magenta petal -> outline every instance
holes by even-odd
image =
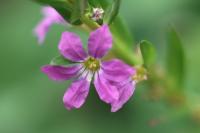
[[[80,108],[84,103],[89,92],[90,81],[89,83],[88,81],[84,79],[81,79],[73,82],[65,93],[63,99],[64,104],[67,109],[70,110],[74,108]]]
[[[43,72],[48,75],[49,78],[53,80],[56,80],[61,81],[70,79],[76,76],[81,68],[81,65],[67,66],[57,66],[48,65],[44,66],[41,68],[42,72]]]
[[[109,50],[112,46],[112,36],[110,32],[109,27],[106,25],[104,25],[102,26],[96,30],[92,32],[91,32],[90,36],[88,40],[88,51],[89,55],[94,57],[97,58],[102,58]]]
[[[119,92],[119,99],[112,103],[111,102],[112,109],[111,107],[111,112],[115,112],[119,110],[130,98],[133,94],[135,89],[135,82],[131,81],[132,82],[129,82],[126,84],[122,86],[119,86],[117,87]]]
[[[61,24],[66,24],[65,20],[62,18],[63,17],[59,15],[56,10],[51,7],[44,7],[42,10],[42,12],[44,16],[44,18],[39,23],[34,30],[35,35],[37,36],[38,40],[39,43],[42,44],[45,38],[48,31],[52,24],[56,23]]]
[[[97,92],[101,100],[107,103],[111,103],[117,100],[118,100],[119,95],[118,91],[116,87],[111,85],[103,76],[103,75],[100,74],[102,73],[96,73],[95,75],[94,84]]]
[[[82,60],[86,59],[87,55],[85,51],[84,50],[83,45],[80,38],[79,37],[79,36],[73,33],[69,32],[64,32],[62,35],[61,39],[59,43],[59,49],[61,54],[66,58],[72,61],[78,62],[79,61],[84,61]]]
[[[42,10],[42,12],[45,18],[51,18],[51,19],[53,22],[62,24],[63,23],[64,25],[65,21],[61,15],[53,8],[49,6],[45,7],[43,7]]]
[[[136,70],[132,67],[131,67],[123,62],[123,61],[116,59],[112,59],[114,60],[102,62],[102,66],[101,66],[103,70],[103,74],[106,79],[112,81],[116,82],[120,82],[125,80],[127,79],[134,74],[135,74]]]
[[[34,30],[34,32],[38,39],[38,43],[41,44],[44,42],[46,35],[49,29],[52,24],[52,23],[51,19],[46,18],[44,19],[38,24]]]

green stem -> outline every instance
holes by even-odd
[[[142,60],[141,60],[135,56],[131,48],[130,50],[126,45],[127,44],[122,43],[121,41],[116,38],[118,37],[115,37],[114,41],[114,45],[112,51],[113,49],[113,53],[117,56],[115,57],[118,57],[122,59],[126,62],[131,65],[140,65],[142,64]]]
[[[97,23],[91,20],[91,19],[84,15],[81,16],[81,21],[85,24],[92,30],[96,29],[100,27]]]

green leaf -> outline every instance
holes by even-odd
[[[125,22],[120,17],[116,17],[116,18],[110,26],[110,28],[113,34],[113,37],[115,37],[119,40],[121,40],[121,42],[125,45],[127,45],[130,50],[133,50],[134,49],[133,44],[134,46],[134,41],[133,36],[130,31],[126,26]]]
[[[73,7],[73,11],[72,11],[70,20],[72,24],[81,24],[81,23],[80,19],[83,14],[84,16],[84,12],[86,8],[87,2],[86,4],[86,0],[74,0]]]
[[[107,0],[88,0],[88,3],[93,7],[101,7],[105,10],[108,6],[109,4]]]
[[[100,4],[99,3],[97,0],[88,0],[88,2],[91,6],[95,7]]]
[[[171,81],[180,87],[182,85],[184,76],[185,62],[185,57],[183,47],[180,39],[176,31],[172,28],[171,27],[167,35],[167,56],[166,65],[167,73]]]
[[[107,9],[104,16],[104,23],[111,24],[117,15],[119,11],[121,0],[114,0],[113,2]]]
[[[144,40],[140,42],[140,49],[142,54],[143,60],[144,65],[148,68],[155,63],[156,57],[156,52],[154,47],[153,44],[145,40]]]
[[[134,53],[134,41],[133,36],[130,31],[127,27],[124,21],[118,15],[116,18],[110,26],[110,29],[112,33],[114,41],[113,49],[114,55],[121,59],[122,59],[126,62],[132,65],[141,65],[142,63],[141,59],[137,58],[135,54]]]
[[[61,55],[60,55],[56,57],[51,60],[50,65],[68,65],[72,63],[72,62],[66,59]]]

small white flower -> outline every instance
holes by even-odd
[[[104,10],[101,8],[93,8],[92,18],[91,16],[92,20],[97,21],[103,18]]]

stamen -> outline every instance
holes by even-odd
[[[77,75],[77,78],[80,78],[86,70],[86,68],[84,66],[83,64]]]
[[[86,68],[83,64],[77,75],[77,79],[82,79],[83,78],[87,80],[89,82],[91,82],[92,78],[94,73]]]
[[[99,70],[100,68],[100,61],[92,57],[90,57],[83,63],[85,67],[85,68],[93,72],[95,72]]]

